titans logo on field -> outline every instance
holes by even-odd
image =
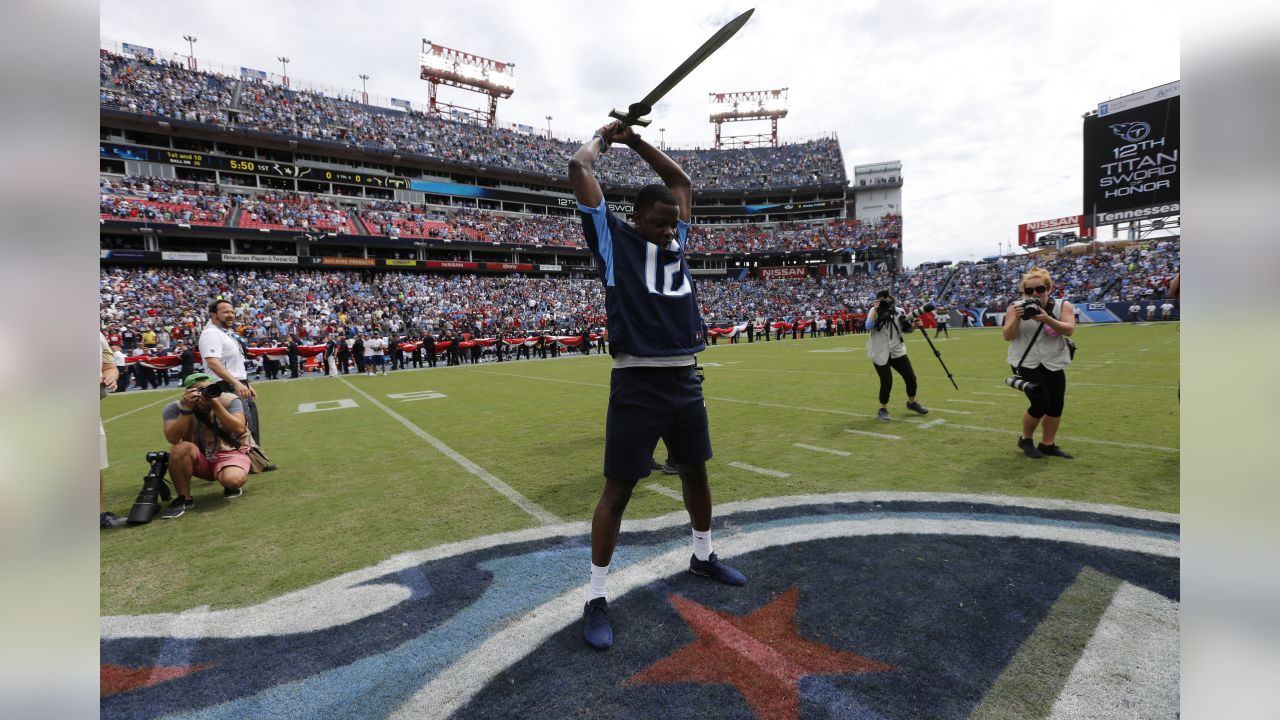
[[[102,619],[102,713],[103,718],[717,718],[800,719],[1176,717],[1178,708],[1179,524],[1175,515],[1062,501],[909,493],[869,493],[730,503],[719,510],[716,550],[751,578],[745,588],[709,583],[688,573],[687,517],[683,513],[628,523],[610,577],[615,645],[603,654],[583,646],[579,632],[590,541],[586,523],[532,529],[410,553],[253,607]]]

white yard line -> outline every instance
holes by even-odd
[[[134,409],[108,419],[101,421],[105,424],[143,410],[153,407],[162,403],[173,401],[174,398],[166,396],[165,398],[157,401]]]
[[[995,405],[996,403],[989,401],[978,401],[959,399],[947,399],[946,402],[957,403],[972,404]]]
[[[922,429],[927,429],[939,425],[944,424],[948,421],[940,418],[935,420],[923,423],[918,426]]]
[[[533,502],[504,482],[440,441],[350,382],[344,376],[338,379],[380,409],[399,422],[416,435],[466,470],[480,479],[496,491],[506,497],[523,510],[545,525],[563,522],[560,518]]]
[[[949,414],[969,415],[974,413],[971,411],[964,411],[944,408],[940,408],[934,407],[935,408],[930,408],[931,412],[937,412]]]
[[[872,419],[876,415],[843,410],[826,408],[795,406],[777,403],[713,396],[704,396],[706,400],[796,411],[829,414],[850,417]],[[1078,436],[1058,435],[1062,438],[1069,441],[1162,452],[1180,453],[1178,448],[1137,443],[1129,443]],[[994,428],[957,424],[947,424],[947,428],[962,429],[977,432],[1002,434],[1017,433],[1017,428]],[[608,387],[604,385],[514,374],[510,376],[531,380],[541,380],[599,387]],[[901,439],[897,436],[884,436],[880,434],[863,431],[845,430],[849,432]],[[1112,387],[1121,388],[1133,386],[1091,385],[1095,387]],[[1164,386],[1141,386],[1149,389]],[[1007,389],[1005,385],[993,386]],[[1074,383],[1078,385],[1089,385],[1085,383]],[[1013,397],[1017,397],[1017,393],[1010,393]],[[936,407],[933,411],[942,411]],[[910,418],[904,422],[913,422]],[[994,405],[997,403],[982,403]]]
[[[811,450],[845,457],[852,456],[851,452],[821,447],[800,443],[794,443],[793,446],[799,448]]]
[[[755,466],[740,462],[728,462],[729,466],[755,473],[778,478],[785,478],[790,476],[790,473]]]
[[[852,429],[845,429],[844,432],[855,434],[875,437],[885,439],[896,440],[900,440],[902,436]]]
[[[683,503],[683,497],[681,493],[662,485],[655,483],[650,483],[645,486],[647,489],[675,500]]]

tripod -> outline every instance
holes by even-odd
[[[940,363],[953,387],[958,390],[958,387],[952,375],[942,359],[940,353],[932,342],[925,329],[921,327],[921,332],[926,341],[929,345],[934,355]]]

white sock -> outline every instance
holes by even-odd
[[[602,567],[591,564],[589,600],[606,597],[608,566]]]
[[[695,528],[692,532],[693,538],[693,551],[698,560],[703,561],[707,561],[712,551],[710,535],[710,530],[704,531],[697,531]]]

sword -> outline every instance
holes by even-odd
[[[652,110],[653,106],[682,80],[740,30],[754,12],[753,8],[738,16],[721,28],[647,95],[641,101],[631,104],[625,113],[616,109],[612,110],[609,115],[621,122],[623,126],[638,125],[646,128],[652,121],[646,117]]]

